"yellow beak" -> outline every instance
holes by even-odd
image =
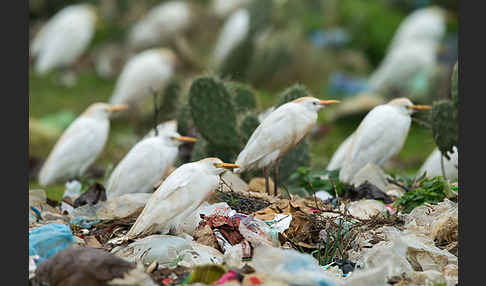
[[[320,104],[323,105],[336,104],[341,102],[337,100],[336,100],[320,100]]]
[[[174,137],[174,139],[185,142],[196,142],[197,140],[196,138],[184,136],[179,136],[181,137]]]
[[[110,106],[108,110],[110,112],[125,110],[129,108],[130,107],[126,104],[122,104],[118,105]]]
[[[410,106],[407,106],[408,109],[411,109],[419,111],[420,110],[430,110],[431,108],[431,106],[427,105],[414,105]]]
[[[215,163],[215,167],[220,168],[229,168],[227,169],[239,168],[240,166],[236,164],[228,163]]]

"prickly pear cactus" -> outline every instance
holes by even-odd
[[[432,127],[432,132],[434,140],[437,146],[443,155],[448,159],[450,159],[447,152],[453,152],[453,146],[458,146],[458,118],[457,114],[458,112],[457,108],[452,101],[446,100],[435,102],[430,113],[430,120]]]
[[[236,128],[236,118],[235,109],[233,105],[231,96],[229,92],[222,81],[214,77],[208,77],[204,76],[195,80],[191,86],[189,93],[189,103],[193,120],[200,134],[209,142],[214,145],[221,146],[227,146],[231,148],[239,148],[239,137]]]
[[[240,133],[241,139],[243,143],[243,146],[245,146],[247,141],[248,141],[254,131],[259,125],[260,124],[257,116],[253,114],[247,114],[249,115],[245,116],[240,125]]]
[[[452,75],[451,92],[452,100],[455,106],[457,107],[459,102],[458,96],[458,64],[457,61],[454,67]]]
[[[233,99],[235,107],[236,113],[243,113],[251,111],[255,109],[257,105],[256,99],[254,95],[255,92],[249,87],[245,85],[240,83],[231,82],[228,84],[228,88],[233,95]]]
[[[161,121],[172,120],[176,115],[180,104],[179,103],[181,88],[179,81],[175,80],[171,80],[165,88],[163,94],[163,101],[159,108],[159,112]]]
[[[178,127],[178,132],[181,134],[188,134],[189,128],[194,125],[189,104],[186,104],[179,108],[177,117]]]
[[[306,87],[300,84],[294,84],[294,85],[286,89],[279,98],[276,107],[278,107],[286,103],[294,100],[301,97],[310,96],[309,92],[307,91]]]

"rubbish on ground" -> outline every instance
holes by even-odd
[[[292,220],[292,215],[290,214],[275,214],[273,220],[268,220],[264,221],[264,222],[279,233],[282,233],[288,229]]]
[[[202,283],[208,285],[212,284],[213,282],[217,281],[226,273],[226,269],[219,265],[207,265],[195,266],[188,278],[188,284],[197,283]]]
[[[35,276],[35,272],[37,268],[37,263],[39,262],[39,258],[41,258],[37,255],[32,255],[34,256],[29,256],[29,268],[28,266],[29,272],[29,280],[33,278]]]
[[[141,264],[137,264],[137,267],[133,269],[126,272],[122,278],[115,278],[107,283],[107,285],[114,286],[158,286],[146,272],[145,274],[144,268]]]
[[[93,227],[95,225],[100,223],[102,221],[100,220],[86,220],[82,218],[77,217],[71,219],[70,222],[71,225],[74,225],[84,229],[89,229]]]
[[[74,241],[74,239],[69,226],[62,224],[48,224],[35,228],[29,232],[29,256],[39,255],[39,261],[42,261],[52,256],[56,253],[70,246]]]
[[[346,197],[352,200],[358,200],[363,198],[383,201],[385,204],[389,204],[393,202],[393,200],[385,193],[377,187],[369,182],[366,181],[357,187],[352,188],[348,189],[347,194],[346,192]]]
[[[274,229],[269,226],[264,222],[256,218],[250,216],[246,216],[241,218],[238,229],[241,235],[248,241],[249,241],[253,248],[263,245],[272,246],[281,246],[278,238],[278,231]]]
[[[177,259],[181,261],[177,263],[178,265],[191,268],[198,265],[211,264],[223,264],[223,254],[216,249],[196,242],[191,242],[191,249],[182,250]]]
[[[100,201],[93,205],[88,204],[75,208],[71,214],[71,217],[76,218],[81,218],[90,220],[94,220],[98,219],[105,220],[119,219],[128,217],[142,210],[146,203],[151,196],[149,193],[130,193],[105,201]]]
[[[115,278],[123,278],[127,272],[135,269],[136,265],[115,256],[103,250],[89,247],[79,247],[75,246],[63,250],[57,253],[50,258],[39,265],[36,271],[35,281],[42,283],[46,283],[49,285],[88,285],[99,286],[104,285]],[[132,285],[140,285],[138,284],[129,284]]]
[[[283,281],[289,284],[298,285],[315,285],[326,286],[337,285],[332,276],[319,266],[317,260],[310,255],[301,253],[290,249],[286,250],[270,247],[259,247],[254,249],[254,253],[252,261],[253,266],[260,272],[264,273],[273,279]]]
[[[356,187],[357,187],[367,182],[375,186],[380,190],[385,190],[388,184],[386,177],[386,175],[380,167],[372,163],[368,163],[356,173],[350,183]]]
[[[231,268],[240,268],[244,267],[244,263],[241,261],[245,258],[250,258],[252,255],[252,251],[251,247],[248,242],[248,241],[245,240],[240,243],[232,246],[224,252],[224,261],[225,265]]]
[[[368,199],[366,200],[362,200],[356,201],[349,203],[348,208],[349,213],[353,216],[362,219],[368,219],[375,215],[380,214],[386,215],[388,210],[382,202],[376,200]]]
[[[129,244],[127,246],[115,248],[110,252],[118,256],[126,259],[131,262],[140,262],[147,266],[156,261],[162,266],[167,265],[174,261],[182,252],[184,250],[191,249],[191,245],[188,240],[180,237],[168,235],[150,235]]]
[[[64,192],[61,204],[61,212],[66,214],[70,214],[73,210],[73,205],[77,198],[81,195],[81,191],[82,185],[79,181],[75,180],[74,180],[67,182],[65,185],[66,188]]]
[[[43,220],[42,214],[43,212],[58,213],[57,209],[47,204],[47,197],[45,191],[41,189],[36,189],[34,190],[29,190],[29,226],[36,226],[36,222],[37,223]]]
[[[73,203],[73,207],[76,208],[87,204],[91,205],[95,204],[99,201],[106,201],[106,194],[104,186],[98,183],[95,183],[86,191],[77,198]]]
[[[249,187],[248,184],[235,174],[232,172],[226,171],[220,176],[222,181],[224,182],[223,185],[223,191],[227,191],[225,192],[231,191],[239,193],[240,192],[244,193],[249,191]]]
[[[193,235],[195,230],[199,224],[202,220],[201,215],[208,216],[215,214],[223,216],[231,216],[237,213],[230,208],[228,204],[224,202],[212,204],[210,204],[207,202],[203,202],[194,212],[185,219],[182,225],[183,231],[189,235]]]
[[[327,192],[323,190],[317,192],[316,191],[315,196],[323,201],[326,201],[330,199],[331,199],[335,198]]]

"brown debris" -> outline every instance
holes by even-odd
[[[73,206],[75,208],[88,204],[92,205],[97,203],[99,201],[106,201],[106,194],[104,186],[98,183],[93,184],[90,188],[74,201]]]

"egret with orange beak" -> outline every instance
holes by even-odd
[[[103,149],[108,137],[110,125],[109,120],[110,113],[126,109],[129,106],[123,105],[111,105],[104,103],[94,103],[74,121],[70,125],[64,132],[52,150],[39,173],[39,185],[44,186],[56,182],[81,176],[87,169],[97,158]]]
[[[227,169],[239,168],[238,164],[225,163],[217,158],[206,158],[199,161],[185,164],[181,166],[171,173],[158,189],[154,192],[136,221],[127,234],[125,238],[134,238],[160,231],[164,233],[172,232],[177,233],[181,231],[182,224],[188,215],[195,211],[209,196],[218,187],[220,180],[220,175]]]
[[[137,143],[132,148],[115,168],[109,178],[106,185],[106,191],[107,199],[109,200],[122,195],[130,193],[145,193],[153,191],[154,185],[166,176],[169,169],[173,164],[178,154],[178,146],[185,142],[195,142],[196,138],[181,136],[177,131],[177,125],[175,121],[164,124],[158,131],[158,135],[147,136]]]
[[[340,181],[350,183],[357,172],[367,164],[370,163],[380,166],[384,165],[388,160],[402,149],[408,134],[411,123],[411,116],[414,112],[424,110],[430,109],[430,106],[422,105],[415,105],[407,98],[396,98],[385,104],[377,106],[370,111],[362,121],[353,135],[345,154],[345,158],[340,171]]]
[[[302,97],[282,105],[267,115],[253,133],[244,148],[238,156],[235,164],[241,165],[234,172],[240,172],[257,168],[264,168],[264,173],[267,193],[270,194],[268,178],[269,176],[269,166],[274,162],[274,192],[276,195],[278,180],[278,170],[280,158],[288,152],[307,136],[316,123],[318,116],[317,111],[327,105],[339,103],[337,100],[322,100],[312,97]]]

